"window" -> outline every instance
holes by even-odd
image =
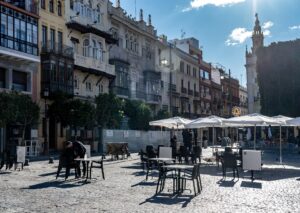
[[[196,93],[196,84],[194,82],[194,90]]]
[[[197,74],[196,69],[197,68],[193,68],[193,76],[196,77],[197,77],[196,72]]]
[[[103,61],[103,46],[101,42],[98,43],[99,47],[98,54],[98,59],[100,59],[100,61]]]
[[[58,43],[57,47],[59,48],[59,51],[62,51],[63,39],[63,33],[59,31],[58,32],[57,36],[59,37],[57,37]]]
[[[57,6],[57,12],[59,16],[62,16],[62,6],[60,1],[58,1]]]
[[[183,89],[184,85],[184,82],[182,78],[181,82],[181,86]]]
[[[17,91],[27,91],[27,78],[28,74],[25,72],[15,71],[14,69],[13,74],[13,89]]]
[[[74,83],[74,87],[75,89],[79,89],[79,85],[78,80],[75,76]]]
[[[180,72],[184,72],[184,62],[182,61],[180,61]]]
[[[50,47],[53,51],[55,47],[55,30],[54,29],[50,29]]]
[[[187,64],[187,75],[188,75],[192,74],[190,72],[190,65]]]
[[[47,26],[42,26],[42,46],[45,47],[46,47],[47,41]]]
[[[188,90],[190,90],[190,82],[188,82]]]
[[[37,35],[38,31],[37,24],[38,23],[36,18],[20,13],[11,9],[5,8],[5,6],[1,6],[0,23],[1,25],[0,30],[0,34],[1,41],[0,45],[4,47],[13,49],[27,53],[37,55]],[[9,15],[5,14],[8,13]]]
[[[74,7],[74,0],[70,0],[70,9],[72,9],[73,11]]]
[[[44,9],[45,9],[45,0],[41,0],[40,3],[41,1],[41,8]]]
[[[100,84],[99,87],[99,93],[104,93],[104,88],[102,84]]]
[[[93,58],[97,59],[98,57],[98,51],[97,44],[95,40],[92,40],[93,46]]]
[[[91,82],[86,82],[86,90],[91,92],[92,90]]]
[[[54,13],[54,4],[53,0],[49,0],[49,11],[53,13]]]
[[[89,40],[87,39],[85,39],[83,43],[83,56],[88,57],[89,57]]]

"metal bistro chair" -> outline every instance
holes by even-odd
[[[231,168],[233,171],[233,177],[235,178],[236,173],[238,178],[239,178],[239,174],[238,170],[237,159],[235,155],[230,153],[224,153],[224,155],[222,157],[221,163],[222,162],[223,177],[226,178],[226,170],[227,168]]]
[[[181,177],[182,185],[182,191],[185,190],[186,190],[186,180],[191,180],[193,182],[193,186],[195,197],[198,194],[200,194],[202,190],[202,185],[200,173],[200,163],[196,164],[195,164],[191,172],[191,174],[189,171],[185,171],[185,174]],[[197,185],[197,192],[196,189],[196,183]]]
[[[163,191],[165,186],[165,182],[168,178],[169,179],[173,180],[173,192],[174,194],[177,188],[177,177],[175,172],[173,171],[175,170],[170,170],[166,169],[159,165],[159,176],[157,184],[156,193],[157,194]]]
[[[103,158],[102,156],[101,160],[96,161],[92,161],[90,167],[89,171],[90,175],[90,179],[92,176],[91,176],[92,174],[92,170],[93,168],[97,168],[101,169],[102,175],[102,177],[105,181],[104,168],[103,162]]]

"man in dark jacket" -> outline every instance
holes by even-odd
[[[82,142],[78,141],[74,141],[72,142],[68,142],[68,143],[67,147],[72,148],[74,157],[74,159],[79,158],[84,158],[86,153],[86,149]],[[77,173],[80,178],[81,175],[80,166],[80,162],[78,162]],[[82,162],[83,168],[83,176],[85,176],[86,168],[85,162]]]

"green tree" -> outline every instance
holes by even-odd
[[[140,101],[131,100],[127,100],[125,106],[125,111],[124,109],[125,115],[129,117],[129,125],[130,129],[139,130],[149,130],[150,126],[149,127],[149,122],[150,122],[152,118],[151,115],[151,110],[149,106],[144,103]]]
[[[25,136],[25,132],[26,128],[30,126],[37,125],[38,123],[40,113],[40,109],[38,105],[34,102],[32,100],[30,96],[22,94],[16,93],[11,93],[11,101],[13,101],[13,105],[12,103],[10,104],[15,106],[13,107],[15,115],[12,120],[13,123],[22,126],[22,139],[24,140]]]
[[[75,130],[75,133],[79,127],[93,127],[93,126],[95,122],[95,108],[90,102],[77,99],[71,99],[66,102],[63,109],[63,115],[64,113],[63,120],[63,125],[68,126],[69,126]]]
[[[12,96],[12,95],[5,92],[1,92],[3,93],[0,93],[0,126],[3,127],[9,123],[13,122],[15,120],[15,116],[16,106],[13,101]]]
[[[159,110],[154,118],[154,120],[158,120],[163,119],[170,118],[170,113],[166,110],[162,109],[160,110]]]
[[[122,119],[124,115],[123,110],[124,102],[119,98],[115,95],[111,93],[107,94],[100,94],[96,97],[95,101],[97,106],[96,107],[96,119],[99,125],[103,128],[103,127],[108,128],[120,128],[120,124]]]

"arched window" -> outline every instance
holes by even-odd
[[[83,56],[88,57],[89,57],[89,40],[87,39],[85,39],[83,43]]]
[[[93,58],[97,59],[98,58],[97,53],[98,55],[98,49],[97,44],[95,40],[92,40],[93,48]]]
[[[41,0],[40,4],[41,2],[41,8],[44,9],[45,9],[46,4],[45,6],[45,0]]]
[[[54,4],[53,0],[50,0],[49,3],[49,11],[53,13],[54,13]]]
[[[97,43],[99,44],[98,57],[99,60],[100,58],[100,61],[103,61],[103,46],[101,42]]]
[[[61,1],[58,1],[57,6],[57,11],[59,16],[62,16],[62,8]]]

